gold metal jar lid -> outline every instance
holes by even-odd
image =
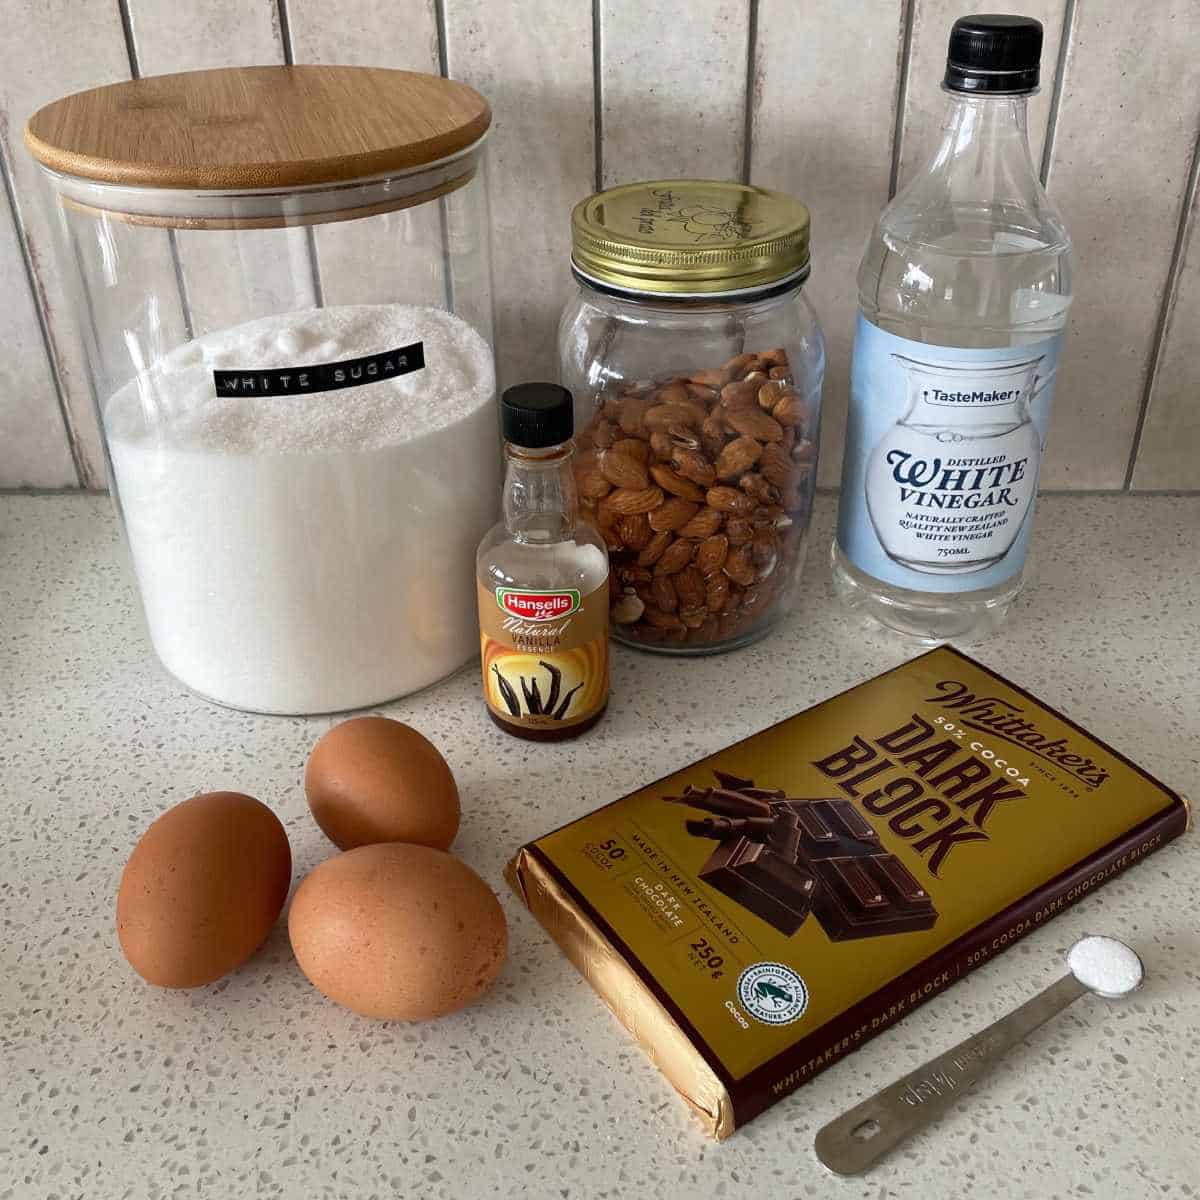
[[[596,193],[576,206],[572,213],[573,265],[579,275],[601,286],[638,294],[675,297],[713,296],[755,291],[793,280],[803,282],[809,271],[810,217],[807,207],[784,193],[732,182],[703,180],[662,180],[630,184]]]

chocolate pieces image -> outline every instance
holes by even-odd
[[[792,799],[779,790],[755,787],[752,781],[717,771],[718,789],[687,788],[682,796],[663,797],[667,802],[690,806],[715,815],[685,822],[690,834],[715,840],[719,843],[698,874],[702,880],[788,936],[796,933],[811,910],[832,942],[930,929],[938,915],[928,894],[897,857],[884,849],[877,832],[847,799]]]

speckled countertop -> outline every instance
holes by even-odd
[[[153,990],[132,974],[117,950],[112,907],[122,865],[141,831],[167,806],[200,790],[237,787],[270,803],[288,826],[298,879],[331,850],[308,814],[299,781],[308,748],[332,720],[257,717],[213,707],[189,695],[158,668],[145,639],[124,551],[106,498],[0,496],[0,1200],[131,1197],[772,1197],[1192,1197],[1200,1195],[1200,916],[1200,839],[1187,836],[1080,903],[718,1145],[706,1140],[674,1093],[501,882],[502,863],[522,841],[911,656],[914,649],[845,621],[832,602],[824,562],[833,502],[822,501],[800,609],[764,643],[732,655],[680,663],[616,651],[610,716],[580,742],[546,749],[506,738],[483,719],[473,669],[385,710],[425,731],[446,753],[462,789],[465,822],[455,849],[500,891],[512,928],[511,959],[495,989],[477,1006],[431,1025],[376,1024],[333,1006],[306,983],[291,957],[282,921],[258,956],[223,983],[189,993]],[[1049,497],[1042,502],[1030,583],[1009,632],[975,652],[1188,794],[1200,792],[1200,497]],[[830,1177],[812,1156],[813,1133],[840,1110],[1029,997],[1060,974],[1063,949],[1082,931],[1110,932],[1134,943],[1148,965],[1145,989],[1121,1005],[1087,997],[1040,1032],[956,1112],[872,1173],[854,1181]]]

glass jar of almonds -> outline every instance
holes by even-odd
[[[577,206],[572,216],[574,293],[563,314],[559,332],[561,382],[576,396],[576,474],[582,514],[600,530],[611,554],[612,635],[630,644],[665,653],[700,654],[736,648],[760,637],[792,608],[804,555],[816,476],[824,346],[818,320],[802,289],[809,272],[809,213],[801,203],[780,193],[734,183],[666,180],[629,185],[598,193]]]

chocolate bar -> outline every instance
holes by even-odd
[[[686,829],[694,836],[704,837],[720,840],[727,838],[743,837],[756,842],[768,842],[776,834],[778,819],[773,817],[729,818],[720,816],[700,819],[690,819],[684,822]]]
[[[766,844],[739,837],[723,839],[698,872],[698,878],[765,921],[787,936],[796,932],[807,918],[816,886],[812,875],[778,855]]]
[[[770,803],[766,800],[746,796],[736,791],[721,788],[717,789],[706,788],[702,789],[689,788],[680,796],[664,796],[663,800],[668,803],[686,805],[721,816],[734,818],[767,817],[772,816]]]

